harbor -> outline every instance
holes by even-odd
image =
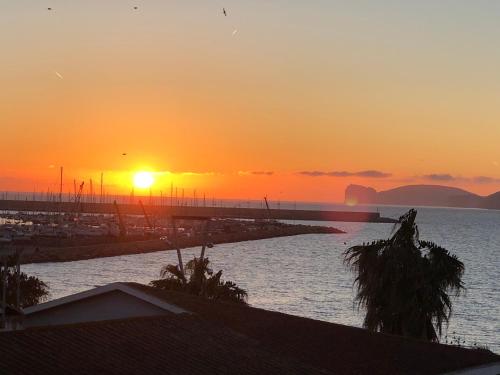
[[[345,232],[331,226],[298,224],[293,221],[334,221],[388,223],[394,220],[381,217],[378,212],[326,211],[229,207],[143,205],[141,200],[138,204],[100,203],[28,201],[15,200],[2,200],[0,204],[0,210],[5,211],[0,216],[0,242],[4,246],[13,246],[22,249],[21,263],[62,262],[179,249],[210,244],[230,243],[307,234],[340,234]]]
[[[265,220],[269,219],[280,220],[323,221],[393,223],[398,222],[393,218],[382,217],[379,212],[341,211],[308,210],[298,209],[256,208],[241,207],[199,206],[153,204],[149,205],[119,203],[119,211],[125,215],[143,215],[145,210],[149,215],[166,216],[180,215],[201,216],[208,216],[216,218],[250,219],[255,220]],[[25,212],[67,213],[90,214],[107,214],[115,215],[117,211],[115,203],[100,203],[56,201],[0,200],[0,211]]]
[[[58,246],[54,243],[48,246],[40,245],[36,243],[26,243],[22,245],[21,264],[32,263],[63,262],[146,253],[168,250],[173,250],[201,246],[206,242],[203,233],[190,230],[178,235],[176,243],[168,237],[156,238],[114,238],[110,237],[102,238],[100,242],[95,241],[91,244],[85,244],[85,239],[80,239],[81,244],[74,246]],[[209,233],[208,246],[212,247],[217,244],[232,243],[307,234],[338,234],[343,232],[335,228],[303,225],[277,224],[257,228],[249,224],[241,224],[233,223],[230,230],[225,232],[215,229]]]

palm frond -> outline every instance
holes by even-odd
[[[375,241],[346,249],[343,262],[356,274],[355,283],[357,287],[356,299],[359,306],[366,309],[364,325],[368,330],[378,331],[437,341],[442,332],[442,325],[448,323],[452,310],[452,303],[448,293],[452,292],[458,295],[464,287],[462,280],[464,269],[463,263],[445,249],[431,242],[420,240],[418,227],[415,222],[417,210],[410,210],[400,218],[395,230],[389,239]]]
[[[233,281],[222,281],[222,269],[214,274],[210,266],[209,258],[200,259],[195,257],[187,262],[184,268],[186,272],[187,277],[183,275],[178,266],[168,265],[162,268],[161,273],[162,279],[151,281],[150,285],[160,289],[180,291],[202,296],[209,299],[218,300],[222,300],[240,303],[246,303],[248,296],[247,291],[237,286]]]

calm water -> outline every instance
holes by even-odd
[[[342,253],[348,246],[379,238],[388,238],[393,226],[389,224],[323,223],[317,224],[335,226],[349,232],[344,235],[308,235],[232,244],[219,245],[207,252],[215,269],[223,269],[225,277],[236,282],[249,291],[249,302],[254,306],[322,320],[361,327],[363,315],[354,305],[353,274],[343,266]],[[495,352],[500,352],[500,279],[498,275],[500,268],[500,211],[454,209],[420,208],[417,218],[422,239],[432,240],[445,247],[458,256],[465,264],[464,280],[467,288],[467,293],[455,300],[454,311],[448,330],[448,338],[458,337],[469,345],[485,345]],[[158,277],[162,265],[176,262],[176,253],[169,251],[64,263],[50,263],[24,266],[24,271],[35,275],[49,283],[52,299],[110,282],[121,281],[131,281],[146,283]],[[397,217],[407,210],[403,207],[380,207],[381,215]],[[199,248],[183,250],[184,261],[199,253]]]

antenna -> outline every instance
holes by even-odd
[[[59,198],[59,203],[62,203],[62,197],[63,181],[63,168],[61,165],[60,170],[60,181]]]
[[[103,203],[103,172],[101,172],[100,181],[100,203]]]
[[[63,180],[63,168],[61,165],[60,170],[60,178],[59,195],[59,199],[58,216],[59,224],[61,224],[62,220],[61,214],[62,208],[62,198]]]
[[[171,181],[170,194],[170,206],[173,206],[173,181]]]
[[[90,202],[93,203],[94,203],[93,196],[93,182],[91,177],[90,180]]]

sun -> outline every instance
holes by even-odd
[[[141,171],[134,174],[133,179],[133,183],[135,188],[143,189],[150,188],[153,184],[155,180],[152,172]]]

